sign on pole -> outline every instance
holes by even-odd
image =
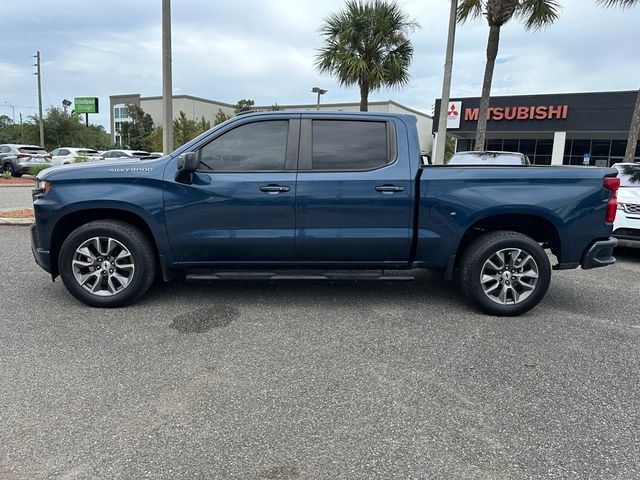
[[[74,109],[76,113],[99,113],[99,104],[98,97],[75,97],[74,102]]]
[[[587,153],[583,155],[583,165],[588,166],[590,165],[591,154],[589,153]]]

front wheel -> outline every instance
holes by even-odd
[[[153,246],[145,234],[130,224],[114,220],[101,220],[85,224],[73,231],[67,238],[61,248],[58,265],[63,282],[70,293],[85,304],[96,307],[120,307],[133,302],[146,292],[154,280],[156,263]]]
[[[467,247],[459,265],[459,283],[463,291],[479,309],[489,314],[500,316],[515,316],[526,312],[536,306],[545,295],[550,283],[551,267],[548,257],[542,247],[530,237],[513,231],[498,231],[484,234]]]

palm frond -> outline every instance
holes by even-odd
[[[596,0],[596,3],[605,7],[614,7],[629,8],[640,4],[640,0]]]
[[[519,7],[516,12],[516,16],[522,18],[526,29],[537,30],[550,25],[558,19],[561,7],[558,1],[554,0],[521,0]]]
[[[462,0],[458,6],[457,13],[457,19],[458,23],[462,24],[468,20],[472,20],[480,17],[483,15],[484,3],[486,3],[482,0]]]

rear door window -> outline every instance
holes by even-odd
[[[386,165],[391,161],[386,122],[368,121],[319,120],[313,120],[312,125],[312,169],[328,171],[353,170],[372,170]]]

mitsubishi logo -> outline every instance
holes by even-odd
[[[448,111],[448,116],[459,116],[459,113],[454,103],[452,103]]]

